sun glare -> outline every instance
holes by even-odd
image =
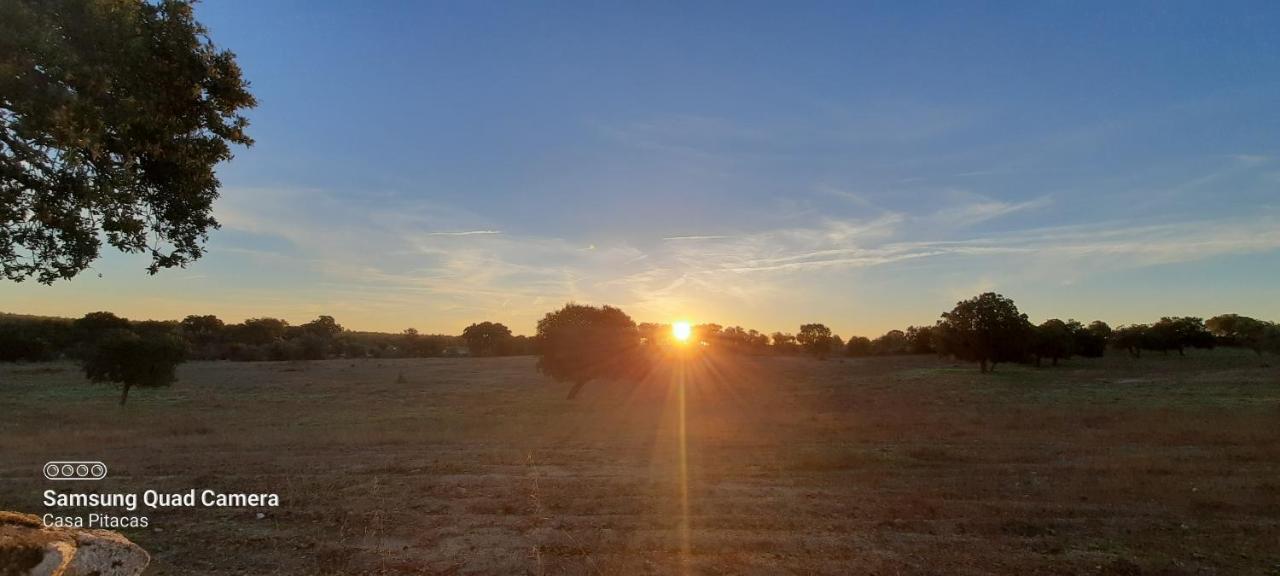
[[[672,324],[672,334],[675,339],[680,342],[687,342],[692,334],[692,328],[689,322],[676,322]]]

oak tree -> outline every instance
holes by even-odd
[[[183,0],[1,0],[0,5],[0,275],[16,282],[33,277],[45,284],[74,277],[98,259],[102,241],[122,251],[150,255],[149,273],[185,265],[203,255],[208,230],[219,227],[211,211],[220,185],[213,168],[232,157],[230,144],[251,145],[242,111],[256,105],[232,52],[218,49],[193,15],[192,2]]]

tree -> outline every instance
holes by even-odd
[[[933,345],[933,327],[929,326],[909,326],[905,333],[908,352],[912,354],[931,354],[935,353],[935,349]]]
[[[1059,359],[1068,358],[1073,354],[1073,335],[1072,328],[1065,322],[1059,319],[1050,319],[1035,328],[1033,347],[1032,351],[1035,357],[1036,365],[1039,366],[1042,358],[1050,358],[1053,366],[1057,366]]]
[[[788,333],[775,332],[770,337],[774,353],[783,353],[788,354],[793,353],[799,350],[795,336]]]
[[[1189,347],[1200,348],[1213,348],[1215,342],[1213,337],[1206,328],[1201,318],[1193,317],[1165,317],[1153,324],[1148,329],[1144,347],[1166,353],[1171,350],[1176,350],[1180,356],[1185,354],[1185,349]]]
[[[845,343],[842,337],[834,333],[828,340],[827,352],[836,354],[838,355],[842,353],[845,347]]]
[[[722,330],[721,335],[721,342],[723,347],[734,352],[742,352],[747,349],[750,337],[745,329],[739,326],[730,326]]]
[[[87,378],[94,382],[108,382],[121,384],[122,390],[120,404],[125,405],[131,386],[154,387],[167,386],[176,380],[175,370],[177,365],[184,361],[185,349],[183,342],[172,334],[153,335],[145,338],[124,330],[116,330],[103,336],[83,363],[83,369]]]
[[[54,356],[54,351],[52,346],[47,340],[16,324],[0,324],[0,362],[8,362],[27,361],[32,362],[48,360]]]
[[[240,343],[255,346],[264,346],[284,337],[289,328],[288,322],[281,319],[265,317],[247,319],[240,324],[229,327],[235,340]]]
[[[130,321],[107,311],[86,313],[83,317],[73,321],[71,329],[75,343],[71,350],[71,357],[82,358],[91,352],[93,347],[103,335],[116,331],[129,331],[132,327]]]
[[[943,350],[959,359],[979,362],[981,372],[987,373],[989,364],[993,372],[996,362],[1019,361],[1025,357],[1028,340],[1032,332],[1032,327],[1025,314],[1020,313],[1012,300],[996,293],[988,292],[968,300],[958,302],[952,311],[942,314],[942,319],[934,329],[942,331],[940,340],[944,345]]]
[[[517,335],[512,337],[507,345],[506,354],[513,355],[532,355],[536,353],[536,339],[525,335]]]
[[[769,337],[755,330],[748,330],[738,325],[722,329],[719,339],[722,346],[736,353],[760,354],[768,351]]]
[[[1265,351],[1269,351],[1273,353],[1280,354],[1280,326],[1273,323],[1267,323],[1262,340],[1261,348]]]
[[[148,320],[132,321],[130,330],[143,337],[163,334],[178,335],[179,324],[175,321]]]
[[[1072,331],[1074,351],[1083,357],[1092,358],[1103,357],[1108,342],[1112,336],[1112,328],[1103,321],[1093,321],[1086,328],[1074,321],[1067,322]]]
[[[909,343],[907,335],[903,331],[894,329],[888,332],[872,341],[872,349],[876,355],[894,355],[907,353],[909,350]]]
[[[1274,328],[1270,323],[1258,320],[1250,317],[1233,314],[1226,314],[1213,317],[1204,322],[1206,329],[1224,344],[1231,346],[1239,346],[1251,349],[1260,356],[1266,347],[1268,333]]]
[[[299,327],[304,333],[314,335],[322,339],[331,340],[341,334],[345,330],[342,326],[338,324],[332,316],[322,315],[313,320],[304,324]]]
[[[538,370],[557,381],[574,383],[567,397],[572,400],[587,382],[597,379],[621,378],[634,374],[643,358],[639,353],[640,335],[635,322],[621,310],[610,306],[596,307],[570,303],[559,310],[549,313],[538,322],[536,335],[539,355]]]
[[[512,338],[511,330],[503,324],[485,321],[478,324],[474,323],[465,328],[461,336],[468,346],[471,356],[487,356],[505,354]]]
[[[410,327],[402,331],[401,336],[401,348],[407,357],[414,357],[419,356],[420,335],[417,329]],[[348,354],[345,346],[344,348],[344,355]]]
[[[795,340],[806,352],[820,359],[825,359],[830,351],[832,334],[831,330],[825,325],[818,323],[809,323],[801,326]]]
[[[1141,351],[1147,344],[1149,327],[1144,324],[1129,325],[1121,326],[1113,332],[1111,340],[1112,346],[1118,349],[1126,350],[1132,358],[1139,358],[1141,355]]]
[[[189,340],[195,343],[206,344],[216,341],[220,338],[225,327],[225,323],[215,315],[189,315],[179,322],[179,329]]]
[[[120,317],[110,312],[100,311],[88,313],[73,322],[73,330],[77,332],[80,337],[89,337],[109,331],[116,330],[129,330],[131,326],[129,320]]]
[[[232,157],[229,144],[251,145],[241,111],[256,105],[232,53],[215,48],[187,0],[4,0],[0,5],[0,119],[0,270],[6,278],[17,282],[33,276],[44,284],[76,276],[97,259],[103,239],[121,251],[151,255],[150,272],[183,265],[201,257],[208,230],[219,226],[210,210],[220,187],[213,168]]]
[[[847,356],[856,357],[863,357],[871,355],[873,351],[871,339],[859,336],[849,337],[845,347],[845,352]]]
[[[692,332],[691,339],[692,343],[697,344],[701,343],[712,344],[718,343],[723,338],[723,326],[713,323],[705,323],[693,326],[691,332]]]

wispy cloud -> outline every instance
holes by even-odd
[[[707,240],[711,240],[731,238],[733,236],[721,235],[687,235],[683,236],[678,236],[664,237],[663,241],[688,241]]]
[[[492,235],[501,234],[502,232],[498,230],[472,230],[470,231],[442,232],[430,232],[426,234],[429,236],[464,236],[487,235]]]
[[[1050,205],[1053,200],[1048,196],[1042,196],[1030,200],[1015,202],[1006,202],[966,192],[957,191],[952,194],[963,197],[963,202],[936,211],[921,218],[928,225],[953,227],[957,228],[966,227],[1018,213],[1040,209]]]
[[[428,307],[422,313],[459,322],[488,314],[529,324],[548,309],[570,299],[622,305],[642,319],[693,309],[748,309],[778,300],[799,286],[823,286],[838,291],[839,275],[851,272],[972,262],[975,267],[1058,275],[1063,283],[1099,272],[1280,249],[1280,231],[1275,214],[1261,211],[1249,216],[1171,222],[1116,221],[1079,226],[1032,227],[999,234],[973,232],[974,225],[999,218],[1012,218],[1052,205],[1049,196],[1011,203],[967,192],[954,194],[946,207],[919,215],[890,211],[863,218],[807,216],[809,224],[729,234],[695,234],[661,237],[636,244],[610,239],[506,234],[481,217],[454,209],[410,201],[369,210],[318,191],[254,191],[255,210],[247,216],[234,199],[220,213],[226,227],[281,238],[289,243],[288,254],[270,252],[310,271],[308,292],[362,314]],[[227,248],[223,252],[261,258],[253,249]]]

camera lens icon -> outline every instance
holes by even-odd
[[[107,468],[105,463],[97,461],[50,461],[43,466],[43,474],[47,480],[101,480],[107,476]]]

